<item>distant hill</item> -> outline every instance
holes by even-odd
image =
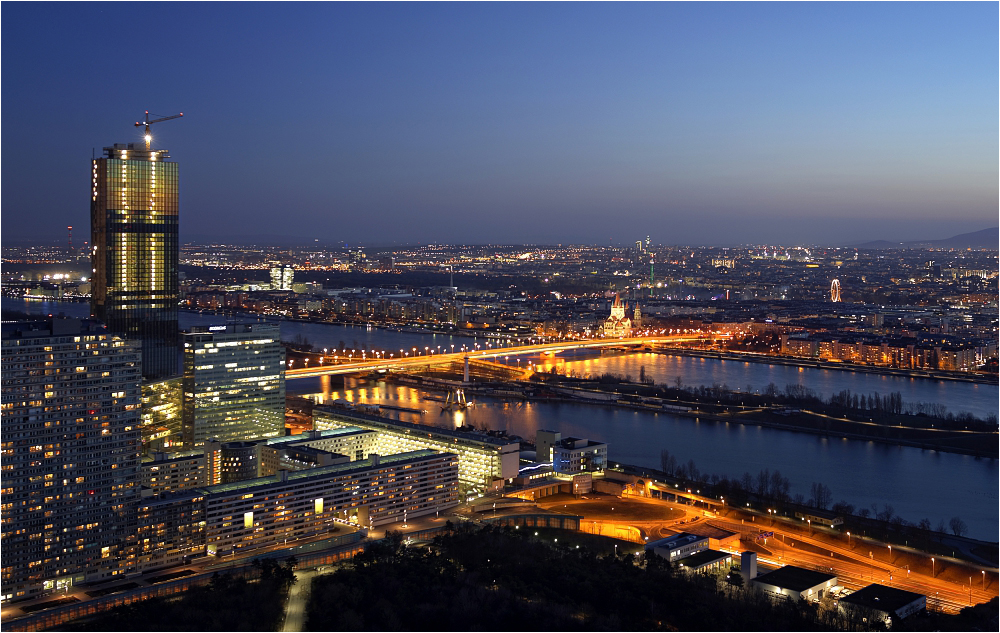
[[[1000,227],[995,227],[974,232],[957,235],[943,240],[939,240],[931,243],[934,247],[967,248],[998,248],[998,242],[1000,242]]]
[[[957,235],[949,238],[936,240],[924,240],[900,242],[893,242],[885,240],[879,240],[853,245],[857,248],[879,249],[894,248],[918,248],[923,247],[946,248],[990,248],[997,249],[1000,242],[1000,226]]]

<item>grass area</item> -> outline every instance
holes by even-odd
[[[971,549],[972,553],[988,561],[995,567],[998,563],[998,546],[995,545],[991,546],[987,546],[978,546]]]
[[[555,511],[581,515],[590,520],[608,520],[645,522],[656,521],[667,521],[683,518],[686,513],[682,510],[675,508],[671,510],[671,505],[664,502],[639,499],[620,499],[612,495],[589,494],[579,499],[566,493],[545,498],[538,503],[540,507]]]
[[[584,550],[598,556],[613,555],[617,550],[617,554],[641,552],[645,549],[642,545],[632,542],[594,534],[551,528],[526,528],[531,538],[551,545],[556,548],[568,550]]]

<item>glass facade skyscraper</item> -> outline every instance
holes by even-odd
[[[107,325],[108,331],[138,341],[142,350],[142,374],[145,379],[163,379],[177,374],[178,342],[178,164],[167,160],[167,151],[129,143],[104,148],[105,156],[92,160],[91,224],[92,232],[92,313]]]
[[[228,442],[272,438],[284,435],[285,405],[285,353],[281,343],[279,324],[255,323],[197,327],[184,334],[184,354],[182,432],[184,443],[188,448],[202,447],[208,441]]]

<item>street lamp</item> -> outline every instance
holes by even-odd
[[[935,577],[935,558],[933,557],[931,557],[932,565],[932,578]]]
[[[847,531],[848,543],[849,549],[851,544],[850,541],[850,537],[851,535],[849,531]]]

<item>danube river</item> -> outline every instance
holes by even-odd
[[[332,378],[325,382],[334,386],[323,391],[318,378],[289,382],[289,391],[321,390],[310,395],[322,403],[341,398],[357,402],[386,404],[427,411],[423,414],[385,410],[386,415],[414,422],[446,426],[466,424],[509,432],[531,440],[539,429],[557,430],[564,434],[607,442],[612,461],[659,468],[661,449],[667,449],[683,463],[693,459],[700,471],[735,477],[765,469],[778,470],[791,480],[791,491],[808,497],[810,484],[816,480],[829,485],[835,501],[842,499],[860,508],[889,503],[902,518],[914,522],[927,517],[935,527],[957,515],[967,522],[972,537],[993,541],[997,540],[998,510],[998,464],[996,460],[863,441],[840,439],[754,426],[705,421],[672,415],[586,404],[526,402],[481,398],[467,411],[443,412],[440,402],[425,399],[427,395],[442,396],[395,384],[354,381]]]
[[[994,385],[885,375],[844,370],[821,369],[659,354],[586,354],[538,358],[522,357],[522,365],[529,361],[540,362],[545,370],[557,365],[561,374],[598,377],[601,373],[614,373],[638,379],[641,370],[658,383],[672,385],[679,376],[684,386],[726,385],[731,389],[763,391],[771,382],[781,391],[789,384],[803,385],[825,397],[846,389],[862,394],[900,392],[905,403],[939,403],[955,414],[967,412],[982,418],[998,412],[998,387]],[[497,342],[491,339],[443,334],[401,332],[376,328],[287,321],[280,321],[283,340],[290,341],[300,336],[308,340],[317,348],[340,348],[402,350],[412,353],[413,347],[423,354],[425,348],[443,351]],[[29,301],[4,298],[2,304],[4,309],[40,314],[64,313],[69,316],[85,317],[89,314],[88,303]],[[179,316],[180,328],[225,323],[227,318],[215,314],[181,311]],[[239,317],[244,321],[253,321],[253,317]],[[506,361],[515,365],[515,358]]]
[[[341,378],[326,381],[334,387],[323,390],[319,378],[289,381],[288,392],[309,393],[325,391],[324,399],[342,398],[427,410],[426,414],[387,412],[412,421],[451,426],[465,422],[505,430],[531,440],[539,428],[608,442],[611,460],[657,468],[661,449],[668,449],[682,463],[692,459],[701,471],[736,477],[765,468],[779,470],[792,481],[792,492],[807,496],[811,482],[820,481],[830,486],[835,500],[843,499],[861,508],[889,503],[900,517],[915,522],[928,517],[934,526],[957,515],[968,523],[971,536],[996,541],[998,522],[998,465],[996,460],[750,426],[702,421],[670,415],[583,404],[508,402],[484,398],[467,412],[442,413],[438,402],[425,400],[422,392],[406,387],[382,384],[344,388]],[[772,381],[782,391],[789,384],[801,384],[824,396],[846,389],[862,394],[900,392],[907,403],[936,402],[955,413],[969,412],[981,417],[998,412],[998,387],[992,385],[892,376],[855,372],[655,354],[546,357],[541,364],[558,364],[561,373],[582,375],[627,374],[637,379],[641,369],[658,383],[673,384],[678,376],[685,386],[725,384],[732,388],[762,390]],[[358,347],[386,349],[463,346],[486,341],[457,336],[409,333],[356,327],[282,321],[282,339],[304,336],[318,347]],[[4,299],[2,308],[43,314],[63,312],[72,316],[87,316],[88,304],[34,302]],[[180,312],[181,328],[225,322],[216,315]]]

